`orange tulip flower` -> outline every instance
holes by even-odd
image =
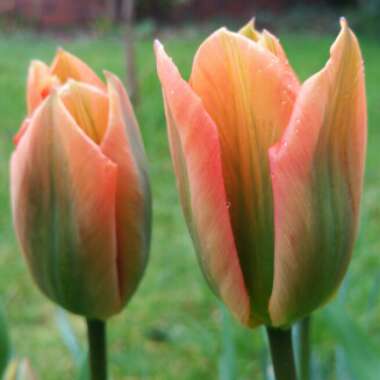
[[[366,141],[366,107],[362,58],[357,40],[343,18],[340,33],[331,49],[331,57],[324,68],[301,85],[289,63],[278,39],[267,31],[258,32],[251,22],[237,34],[222,27],[202,43],[195,56],[189,82],[184,81],[158,41],[155,45],[158,73],[162,85],[171,151],[183,210],[204,273],[211,287],[243,324],[251,326],[262,324],[283,328],[322,305],[336,292],[348,267],[358,227],[359,209],[362,188]]]
[[[91,318],[104,319],[120,311],[135,290],[142,276],[147,262],[150,239],[151,224],[150,220],[151,204],[146,159],[138,126],[127,94],[118,78],[112,74],[106,72],[106,86],[85,63],[61,49],[50,67],[39,61],[31,62],[27,87],[28,116],[15,139],[17,145],[11,160],[11,192],[14,223],[17,236],[33,277],[43,292],[51,299],[72,312]]]

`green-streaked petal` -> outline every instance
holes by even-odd
[[[44,293],[54,301],[72,312],[92,318],[106,318],[118,311],[121,305],[118,291],[116,259],[115,212],[115,196],[117,176],[117,166],[104,155],[99,148],[79,127],[70,115],[57,95],[53,94],[35,112],[26,131],[21,138],[12,157],[11,164],[11,189],[14,224],[19,241],[34,278]]]
[[[256,318],[269,322],[268,305],[273,283],[274,239],[274,228],[271,181],[269,169],[268,150],[280,137],[288,123],[299,86],[289,79],[289,71],[276,56],[240,34],[221,29],[208,38],[200,47],[195,57],[190,82],[195,93],[199,95],[206,110],[217,126],[221,148],[223,175],[229,206],[229,212],[241,267],[243,272],[245,284],[250,295],[252,312]]]
[[[281,142],[270,150],[270,156],[274,194],[276,235],[275,277],[270,309],[273,322],[276,326],[289,324],[296,319],[309,313],[327,301],[336,291],[348,267],[357,231],[363,177],[366,140],[366,107],[362,58],[357,40],[343,20],[342,29],[331,50],[331,57],[324,68],[305,82],[299,94],[289,126]]]
[[[50,93],[53,88],[59,84],[58,78],[51,74],[48,66],[44,63],[37,60],[33,60],[30,65],[28,72],[26,98],[28,111],[28,115],[31,115],[32,113]]]
[[[108,87],[109,105],[109,118],[107,130],[101,145],[102,152],[118,165],[118,177],[116,193],[116,224],[117,246],[117,262],[118,266],[120,295],[123,303],[129,300],[139,283],[147,263],[151,236],[151,196],[145,152],[138,125],[128,96],[120,80],[114,74],[106,73]]]
[[[223,183],[220,150],[216,126],[203,107],[201,101],[191,88],[181,77],[177,69],[171,60],[166,54],[161,44],[156,41],[155,48],[158,74],[162,85],[170,146],[182,208],[196,249],[201,267],[212,289],[225,303],[236,317],[244,324],[251,326],[260,322],[252,318],[248,295],[243,280],[242,272],[240,268],[228,213],[228,204]]]

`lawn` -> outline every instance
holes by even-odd
[[[141,100],[137,113],[149,158],[154,201],[154,225],[151,257],[146,274],[138,291],[124,312],[109,321],[110,366],[113,379],[210,380],[234,371],[237,379],[264,379],[261,374],[267,363],[264,330],[250,331],[238,325],[223,309],[208,289],[199,269],[180,209],[168,150],[160,87],[156,75],[151,39],[137,41],[139,79],[141,87]],[[87,36],[66,39],[23,34],[11,35],[0,35],[0,211],[0,294],[10,327],[15,354],[29,357],[42,380],[73,379],[75,370],[70,350],[64,345],[57,323],[57,309],[36,289],[18,249],[12,229],[9,202],[8,162],[13,148],[12,138],[25,114],[25,79],[29,61],[35,57],[50,62],[57,46],[62,46],[81,57],[100,73],[105,68],[123,77],[123,47],[120,39],[113,37],[91,38]],[[364,342],[367,348],[367,335],[378,345],[380,341],[380,187],[379,153],[380,141],[380,105],[380,51],[378,42],[362,37],[361,43],[365,59],[369,116],[369,139],[366,177],[360,233],[349,274],[340,294],[331,306],[315,313],[313,329],[316,370],[324,380],[337,379],[340,371],[348,371],[357,364],[351,362],[351,356],[367,359],[372,355],[354,342]],[[290,59],[300,77],[304,79],[321,68],[327,59],[329,47],[335,37],[299,34],[286,34],[281,38]],[[205,34],[200,31],[192,33],[164,34],[162,40],[185,76],[189,73],[193,54]],[[85,330],[81,318],[69,317],[83,345]],[[342,314],[354,323],[354,328],[348,323],[339,320]]]

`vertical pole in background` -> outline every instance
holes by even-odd
[[[108,17],[111,23],[115,24],[119,24],[122,22],[123,18],[123,4],[124,0],[107,0],[107,11]]]
[[[115,10],[115,0],[107,0],[106,3],[106,5],[107,9],[106,9],[109,22],[112,23],[114,22]]]
[[[124,0],[125,20],[125,48],[126,70],[126,74],[127,90],[133,104],[135,106],[138,104],[139,98],[138,80],[137,76],[136,67],[136,57],[134,39],[134,30],[133,23],[134,25],[135,2],[134,0]]]

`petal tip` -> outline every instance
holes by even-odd
[[[115,87],[115,83],[117,82],[121,82],[121,81],[117,75],[112,72],[107,70],[103,70],[103,74],[106,81],[107,89],[108,92],[111,86],[111,88]]]
[[[159,39],[155,39],[153,43],[154,49],[156,53],[159,49],[163,49],[163,45],[160,41]]]
[[[102,71],[103,75],[107,78],[107,76],[112,76],[112,72],[108,71],[110,70],[103,69]]]
[[[340,18],[340,25],[343,30],[344,30],[348,28],[348,24],[347,19],[343,16],[341,17]]]
[[[115,76],[116,75],[111,72],[107,70],[103,70],[103,73],[107,81],[108,82],[113,80]]]
[[[256,31],[256,18],[254,17],[252,17],[242,29],[246,28],[244,27],[248,28],[253,31]]]
[[[113,89],[117,87],[119,83],[122,87],[124,87],[123,83],[119,77],[115,74],[109,71],[105,70],[103,72],[106,79],[108,91],[109,91],[111,87]]]
[[[155,39],[154,44],[154,53],[156,57],[157,63],[159,66],[159,62],[166,58],[170,58],[168,57],[163,44],[157,39]]]
[[[260,36],[260,34],[256,29],[256,19],[257,18],[253,17],[238,31],[238,33],[247,37],[256,42],[257,42]]]
[[[69,54],[63,47],[59,46],[58,46],[56,50],[56,52],[54,58],[53,63],[60,59],[64,58],[67,54]],[[50,65],[53,66],[53,65],[54,64]]]

